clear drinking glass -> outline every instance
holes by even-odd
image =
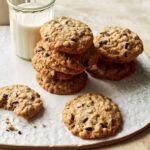
[[[33,52],[37,42],[40,40],[40,28],[44,23],[53,18],[54,14],[54,12],[53,8],[55,0],[7,0],[9,7],[10,23],[12,39],[13,42],[12,42],[16,55],[22,58],[27,60],[31,60],[33,56],[34,52]]]

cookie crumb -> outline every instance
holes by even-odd
[[[48,127],[44,124],[42,124],[43,128],[44,128]]]
[[[6,129],[6,131],[9,131],[7,132],[12,131],[18,131],[18,129],[10,122],[9,118],[6,118],[6,122],[5,120],[7,126]]]
[[[33,129],[34,128],[36,128],[38,127],[34,124],[32,124]]]
[[[17,134],[22,135],[22,132],[20,131],[17,132],[19,133]]]

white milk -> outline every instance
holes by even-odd
[[[13,44],[16,55],[24,59],[31,60],[33,56],[34,52],[34,47],[35,49],[36,44],[40,39],[40,29],[41,25],[47,21],[52,18],[52,13],[48,10],[44,10],[44,13],[43,11],[41,12],[28,13],[12,11],[10,14],[11,16],[11,25]],[[35,8],[39,6],[38,4],[29,3],[26,3],[19,5],[20,7],[27,8]]]
[[[9,23],[9,17],[8,6],[6,0],[0,0],[0,25],[8,25]]]
[[[13,36],[13,44],[16,55],[22,58],[29,60],[31,60],[33,56],[34,52],[35,51],[33,51],[36,45],[36,43],[40,40],[40,36],[39,29],[40,31],[40,26],[29,26],[26,24],[22,25],[13,21],[13,30],[12,28]]]

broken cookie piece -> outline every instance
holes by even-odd
[[[14,111],[16,115],[21,116],[28,120],[29,119],[33,118],[43,107],[43,103],[41,99],[40,100],[40,95],[32,89],[27,86],[23,85],[10,85],[12,86],[8,86],[0,88],[0,108],[5,108],[3,109]]]

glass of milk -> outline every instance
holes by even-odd
[[[12,39],[13,42],[12,42],[16,55],[22,58],[27,60],[31,60],[33,56],[34,52],[34,47],[35,49],[36,44],[40,39],[40,28],[44,23],[53,18],[54,14],[53,8],[55,0],[7,0],[9,7],[10,23]]]

